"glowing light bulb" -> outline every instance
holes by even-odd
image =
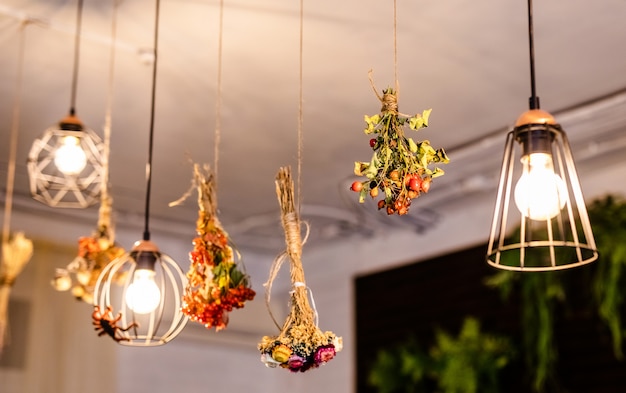
[[[518,209],[524,216],[537,221],[545,221],[557,216],[567,201],[567,188],[565,183],[559,175],[555,174],[551,155],[546,153],[533,153],[526,156],[522,157],[523,169],[523,173],[518,182],[515,188],[514,198]]]
[[[125,298],[127,306],[136,313],[143,314],[149,313],[155,310],[160,303],[161,297],[160,291],[154,280],[155,272],[149,269],[138,269],[135,270],[132,284],[127,288]]]
[[[55,154],[54,163],[61,172],[67,175],[75,175],[80,173],[85,168],[87,161],[86,154],[80,146],[80,142],[78,138],[73,136],[65,136],[62,141],[62,145],[56,150]]]

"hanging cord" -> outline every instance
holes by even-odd
[[[535,72],[534,51],[534,40],[533,21],[532,0],[528,0],[528,24],[529,46],[530,71],[531,91],[531,96],[529,99],[529,105],[530,109],[539,109],[540,107],[539,98],[536,94]]]
[[[305,307],[310,308],[306,295],[302,293],[306,288],[301,260],[302,246],[306,241],[309,233],[308,223],[300,221],[301,199],[301,175],[303,139],[303,42],[304,0],[300,0],[299,62],[299,102],[297,136],[297,168],[296,191],[294,195],[294,183],[292,179],[290,167],[281,167],[276,178],[276,190],[281,210],[281,220],[286,238],[287,249],[276,258],[272,264],[269,277],[264,286],[266,288],[265,295],[266,306],[271,318],[276,326],[281,329],[270,308],[272,286],[284,261],[290,261],[291,283],[299,283],[297,292],[295,287],[292,296],[298,299],[298,308]],[[301,234],[301,224],[305,224],[306,232],[303,240]],[[290,316],[284,326],[288,326],[292,317]]]
[[[10,226],[12,210],[16,164],[17,146],[19,125],[20,107],[24,60],[25,28],[29,22],[24,21],[19,28],[20,37],[18,47],[18,55],[17,75],[15,81],[15,100],[13,106],[12,120],[9,151],[9,156],[7,172],[6,191],[6,197],[4,209],[4,214],[2,234],[2,245],[8,244],[10,235]]]
[[[0,355],[8,337],[8,306],[11,288],[17,277],[31,258],[33,250],[32,241],[26,238],[22,232],[16,233],[10,241],[10,221],[14,187],[16,154],[17,150],[17,141],[20,107],[21,90],[23,75],[25,32],[25,27],[30,21],[26,20],[20,26],[20,38],[18,48],[18,70],[16,81],[10,142],[10,147],[4,216],[2,240],[2,253],[0,257]]]
[[[223,15],[224,1],[220,0],[219,11],[218,43],[217,66],[217,84],[216,88],[217,92],[215,111],[215,118],[214,153],[213,179],[215,191],[217,190],[218,172],[219,154],[219,147],[221,139],[221,117],[222,95],[222,58],[223,36]]]
[[[394,79],[395,91],[393,94],[390,92],[384,93],[381,97],[374,83],[372,69],[368,73],[368,78],[371,86],[376,96],[383,105],[381,111],[384,112],[390,112],[398,115],[398,104],[397,104],[399,93],[398,62],[397,49],[397,0],[394,0],[393,5],[393,37]]]
[[[158,50],[159,16],[160,14],[160,0],[156,0],[155,22],[154,37],[154,60],[152,80],[151,106],[149,140],[148,159],[146,167],[146,185],[145,218],[145,224],[143,236],[143,240],[150,240],[149,223],[149,218],[152,172],[153,145],[154,131],[155,109],[156,85]]]
[[[112,233],[111,222],[112,199],[108,191],[109,181],[110,140],[112,123],[112,108],[114,89],[114,80],[117,28],[117,16],[120,0],[114,0],[114,5],[112,22],[111,27],[111,40],[109,70],[108,90],[107,99],[107,107],[105,116],[104,133],[104,148],[102,160],[103,167],[102,174],[101,203],[99,211],[99,218],[98,225],[99,235],[106,237],[113,243],[114,237]]]
[[[298,117],[297,140],[297,190],[296,203],[298,214],[301,210],[301,189],[303,144],[303,40],[304,4],[304,0],[300,0],[300,20],[299,43],[299,102]]]
[[[70,115],[75,115],[75,110],[77,90],[78,72],[79,67],[80,47],[80,40],[82,21],[83,0],[78,0],[77,15],[76,24],[75,43],[74,60],[72,82],[71,102],[70,111]]]
[[[399,92],[399,88],[398,67],[397,44],[397,0],[394,0],[393,5],[393,34],[394,68],[394,77],[396,94],[395,95],[397,99]]]

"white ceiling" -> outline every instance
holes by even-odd
[[[363,134],[363,116],[379,113],[380,106],[367,78],[371,69],[379,91],[394,83],[393,7],[391,1],[362,0],[334,1],[304,1],[303,52],[303,116],[302,191],[303,215],[311,221],[318,245],[352,234],[370,237],[380,227],[425,230],[441,221],[452,206],[465,206],[478,197],[492,204],[506,130],[527,107],[529,79],[526,2],[493,0],[398,1],[397,69],[400,88],[400,111],[411,114],[433,107],[430,126],[416,137],[446,149],[451,160],[444,177],[435,180],[431,192],[413,203],[409,217],[388,217],[378,214],[372,205],[358,206],[356,195],[346,190],[353,177],[353,162],[370,159],[369,137]],[[291,165],[296,169],[299,83],[299,1],[224,0],[221,141],[219,147],[219,203],[221,220],[239,247],[274,253],[282,242],[273,178],[280,166]],[[572,1],[535,1],[535,42],[538,92],[544,109],[552,112],[565,128],[584,167],[579,169],[583,182],[601,166],[623,165],[626,74],[625,25],[626,5],[622,0]],[[207,0],[162,0],[159,43],[151,214],[155,230],[191,238],[197,214],[194,197],[181,207],[167,207],[188,189],[192,175],[190,161],[214,163],[219,1]],[[32,21],[25,29],[25,64],[21,89],[15,209],[37,215],[96,220],[97,207],[83,211],[51,209],[29,198],[26,158],[32,141],[69,112],[77,0],[3,0],[0,6],[0,174],[1,188],[5,190],[11,117],[15,96],[20,27],[24,20]],[[145,164],[147,160],[152,67],[149,59],[153,41],[155,0],[122,0],[119,5],[113,103],[110,186],[119,225],[142,223],[145,193]],[[107,104],[113,1],[85,0],[76,111],[85,124],[101,135]],[[591,195],[612,190],[607,183],[605,189],[590,190]]]

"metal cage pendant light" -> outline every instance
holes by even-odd
[[[157,58],[158,32],[160,1],[156,0],[154,43],[154,60],[152,80],[151,115],[148,160],[146,173],[147,187],[145,206],[145,226],[142,240],[136,242],[130,252],[114,260],[105,267],[98,278],[94,291],[94,324],[100,335],[109,334],[119,344],[131,346],[155,346],[165,344],[177,336],[184,328],[188,320],[181,310],[181,300],[186,281],[185,275],[174,260],[160,251],[156,244],[150,241],[149,222],[149,214],[152,167]]]
[[[547,271],[571,268],[595,261],[598,257],[596,246],[567,136],[553,116],[539,108],[539,99],[536,95],[535,82],[532,10],[532,0],[528,0],[528,9],[531,85],[530,109],[518,118],[514,128],[507,136],[486,259],[489,264],[500,269],[519,271]],[[519,229],[512,234],[507,234],[511,224],[515,224],[518,214],[521,221]],[[513,180],[518,179],[513,190]]]
[[[100,137],[92,130],[84,126],[75,113],[78,67],[83,0],[78,0],[71,103],[69,114],[57,124],[48,128],[41,137],[34,141],[28,156],[28,170],[30,182],[30,190],[34,199],[53,207],[80,208],[86,208],[98,202],[103,180],[103,164],[104,144]]]

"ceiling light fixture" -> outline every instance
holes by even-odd
[[[540,109],[539,99],[536,95],[535,83],[532,0],[528,0],[528,31],[529,37],[531,96],[528,103],[530,108],[517,119],[514,129],[507,136],[496,202],[486,258],[489,264],[500,269],[522,271],[545,271],[566,269],[592,262],[598,257],[594,239],[567,136],[551,114]],[[509,217],[520,213],[521,222],[519,230],[513,235],[507,236]],[[512,187],[513,179],[519,177],[513,192]],[[511,202],[512,197],[517,208]]]
[[[102,141],[94,131],[84,126],[77,116],[75,111],[80,43],[80,36],[83,4],[83,0],[78,0],[78,6],[75,39],[75,48],[70,113],[57,124],[48,128],[41,137],[35,140],[31,148],[28,158],[28,170],[30,181],[30,190],[34,199],[53,207],[80,208],[86,208],[98,202],[103,180],[103,171],[102,158],[104,146]]]
[[[181,310],[181,300],[186,281],[185,275],[173,259],[160,251],[156,244],[150,241],[149,222],[150,193],[151,189],[154,124],[155,110],[157,58],[160,0],[156,0],[154,43],[154,57],[152,81],[151,112],[148,159],[146,170],[147,191],[145,203],[145,226],[142,240],[135,243],[131,251],[114,260],[102,270],[94,289],[94,298],[95,310],[93,316],[93,322],[100,335],[107,334],[120,344],[131,346],[153,346],[165,344],[177,336],[188,322]]]

